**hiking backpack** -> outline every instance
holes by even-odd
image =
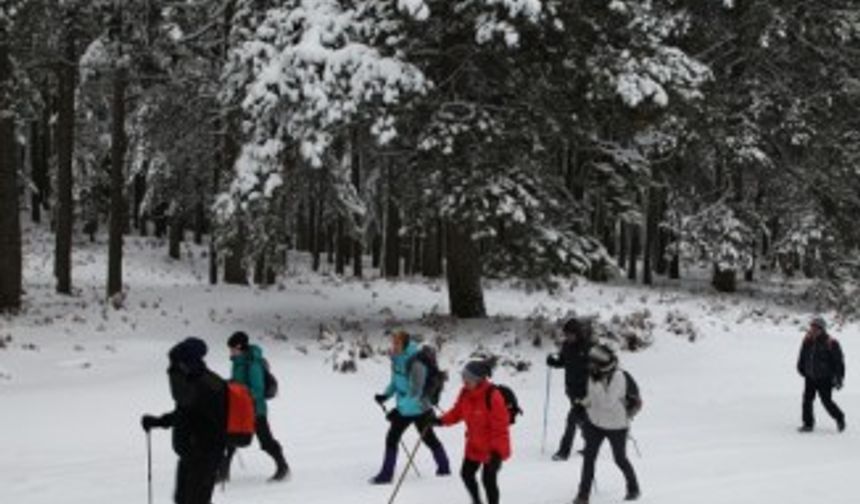
[[[274,375],[271,373],[269,363],[266,359],[263,359],[264,383],[264,399],[269,400],[275,398],[278,393],[278,382]]]
[[[244,447],[250,445],[255,431],[255,419],[254,402],[249,390],[246,386],[237,382],[231,381],[227,383],[227,442],[229,446],[240,447]]]
[[[625,403],[625,407],[628,417],[632,419],[642,410],[643,403],[638,385],[631,375],[627,371],[623,371],[626,384]]]
[[[508,412],[509,424],[514,425],[516,422],[516,417],[524,413],[520,407],[515,393],[510,387],[498,384],[493,384],[488,390],[486,397],[486,405],[489,411],[491,407],[491,399],[493,390],[498,390],[501,394],[504,400],[505,406]]]
[[[424,345],[420,349],[411,359],[407,367],[408,370],[417,361],[424,365],[426,371],[426,375],[421,396],[428,403],[433,406],[438,406],[444,386],[448,378],[447,373],[441,370],[438,365],[437,354],[435,349],[429,345]]]

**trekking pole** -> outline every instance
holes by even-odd
[[[641,452],[639,448],[639,445],[635,437],[633,437],[631,433],[628,432],[628,437],[632,443],[639,459],[643,458]]]
[[[146,433],[147,449],[147,490],[148,504],[152,504],[153,502],[152,470],[152,459],[151,438],[151,434],[148,430]]]
[[[544,454],[546,450],[546,445],[548,426],[549,407],[551,387],[551,369],[548,365],[547,370],[545,400],[543,423],[543,428],[541,446],[541,454]]]
[[[401,437],[400,442],[400,446],[406,456],[410,455],[409,454],[409,450],[404,441]],[[412,467],[417,477],[421,478],[421,474],[416,465],[413,464]],[[386,416],[388,415],[389,411],[384,404],[378,403]]]
[[[420,431],[420,436],[411,452],[407,452],[408,454],[407,466],[402,470],[391,496],[387,504],[393,504],[405,479],[405,477],[408,472],[410,464],[413,466],[414,458],[427,431],[432,427],[432,423],[427,425],[424,429]]]

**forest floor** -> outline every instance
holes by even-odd
[[[155,239],[129,239],[126,243],[125,280],[129,287],[122,309],[104,303],[106,244],[76,244],[73,272],[77,295],[64,298],[53,293],[52,244],[47,234],[29,231],[25,264],[26,306],[21,316],[0,318],[0,499],[13,504],[130,504],[146,502],[146,443],[138,422],[142,412],[161,413],[172,407],[165,374],[167,349],[184,336],[197,335],[210,342],[209,365],[220,374],[228,372],[226,337],[240,328],[262,345],[281,384],[281,394],[270,403],[270,421],[294,471],[290,482],[267,484],[272,462],[254,445],[234,461],[233,480],[214,495],[215,504],[336,503],[387,503],[391,487],[366,484],[381,462],[386,422],[372,397],[388,383],[384,330],[397,326],[444,342],[441,363],[456,376],[443,395],[442,405],[450,405],[457,393],[457,371],[476,349],[497,354],[514,363],[532,363],[525,372],[503,364],[493,378],[516,389],[526,414],[512,428],[514,456],[500,474],[503,502],[514,504],[569,503],[579,480],[581,457],[560,464],[549,459],[563,427],[566,410],[562,372],[552,372],[549,433],[545,454],[540,448],[547,373],[544,358],[553,347],[547,335],[552,323],[572,310],[608,321],[615,315],[653,336],[653,345],[639,352],[622,354],[622,365],[638,379],[646,406],[632,428],[641,454],[631,447],[631,459],[640,476],[644,503],[667,504],[768,503],[791,504],[858,502],[853,482],[860,464],[860,377],[851,359],[860,354],[857,324],[833,327],[832,334],[842,342],[849,363],[845,390],[835,396],[848,416],[848,430],[841,435],[818,404],[819,429],[811,435],[799,435],[801,382],[795,371],[796,355],[810,312],[762,289],[731,297],[714,294],[703,284],[665,285],[652,290],[619,282],[607,286],[585,283],[553,293],[530,293],[506,284],[487,283],[489,320],[458,323],[438,314],[448,310],[444,283],[419,279],[362,281],[308,273],[300,257],[291,274],[269,289],[207,285],[205,249],[187,246],[180,261],[167,260],[165,244]],[[409,474],[397,502],[408,504],[466,503],[468,499],[457,477],[436,478],[430,454],[421,449],[417,461],[422,477]],[[154,503],[171,503],[175,460],[166,431],[153,432]],[[624,484],[605,446],[598,467],[594,504],[621,502]],[[439,432],[456,467],[463,453],[462,426]],[[334,372],[363,347],[373,350],[367,359],[355,358],[356,372]],[[410,445],[417,437],[412,430],[404,438]]]

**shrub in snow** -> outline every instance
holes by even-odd
[[[624,316],[616,314],[605,324],[595,323],[595,333],[597,337],[607,339],[614,342],[623,350],[636,351],[649,347],[653,342],[653,330],[655,325],[651,319],[652,315],[650,311],[646,310],[636,311]]]
[[[351,348],[341,341],[334,349],[331,357],[332,367],[335,372],[342,373],[354,373],[358,371],[356,356],[356,351],[354,347]]]
[[[12,341],[12,335],[8,335],[0,339],[0,349],[6,349],[11,345]]]
[[[667,331],[673,334],[683,337],[689,341],[693,342],[699,339],[699,333],[692,321],[684,314],[676,310],[672,310],[667,313],[666,318]]]

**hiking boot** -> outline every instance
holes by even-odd
[[[288,479],[290,472],[289,466],[285,464],[278,466],[275,473],[269,480],[269,482],[279,482]]]
[[[626,495],[624,500],[627,501],[632,501],[636,500],[640,497],[641,493],[639,489],[635,489],[633,490],[629,490]]]
[[[392,478],[391,477],[387,477],[384,475],[377,475],[370,479],[369,483],[373,485],[383,485],[390,484],[392,480]]]
[[[561,452],[557,452],[552,456],[552,460],[557,462],[562,461],[567,461],[569,457],[569,454],[566,454]]]
[[[846,425],[844,417],[843,418],[837,419],[837,427],[839,432],[844,432]]]
[[[798,432],[803,433],[808,433],[813,432],[814,428],[813,426],[805,425],[798,428]]]

